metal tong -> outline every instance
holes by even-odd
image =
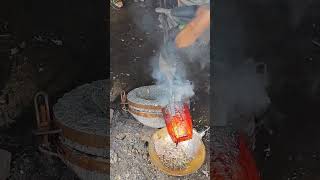
[[[195,17],[196,13],[197,10],[199,6],[197,5],[194,5],[190,6],[184,6],[178,7],[171,9],[161,8],[157,8],[154,10],[158,13],[164,14],[167,16],[172,17],[172,18],[180,23],[186,23],[190,21]]]

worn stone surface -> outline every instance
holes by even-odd
[[[107,135],[107,113],[102,108],[107,106],[107,94],[102,93],[104,88],[103,88],[107,83],[105,79],[100,81],[96,81],[90,84],[85,84],[65,94],[62,98],[58,100],[54,107],[54,114],[58,121],[68,127],[76,130],[85,132],[91,134],[95,134],[103,136]],[[102,98],[105,101],[101,101]],[[100,91],[100,93],[95,93]]]
[[[108,134],[108,125],[107,121],[109,113],[107,113],[108,103],[107,82],[110,82],[107,80],[101,80],[99,81],[95,81],[89,84],[86,84],[76,88],[63,96],[54,107],[54,113],[57,121],[68,127],[73,129],[79,131],[87,133],[106,137]],[[107,157],[109,154],[109,150],[106,148],[99,148],[89,147],[70,140],[61,138],[63,143],[77,150],[85,153],[102,157]]]

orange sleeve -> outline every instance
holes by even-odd
[[[210,9],[204,6],[201,6],[197,11],[195,18],[189,23],[185,26],[185,27],[177,36],[175,40],[176,46],[179,48],[184,48],[189,46],[193,44],[204,32],[210,25]]]

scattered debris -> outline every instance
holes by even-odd
[[[60,46],[64,45],[62,44],[64,43],[60,40],[51,39],[53,40],[51,40],[55,45]]]
[[[206,174],[206,177],[209,177],[209,172],[204,170],[202,170],[202,172],[205,176]]]
[[[24,41],[20,43],[19,46],[21,49],[27,48],[26,47],[26,42]]]
[[[177,147],[174,143],[170,144],[167,144],[159,143],[158,147],[156,150],[158,154],[160,159],[165,166],[171,169],[177,169],[181,170],[186,168],[189,163],[191,162],[192,158],[193,157],[188,157],[186,152],[182,149]],[[163,148],[163,151],[159,151],[162,150]],[[165,145],[163,146],[160,145]]]
[[[33,42],[35,43],[39,43],[47,45],[63,46],[61,45],[63,45],[63,41],[57,37],[57,36],[52,33],[47,33],[43,34],[40,34],[33,37]]]
[[[113,118],[111,125],[110,134],[111,145],[110,150],[110,157],[111,165],[110,169],[111,175],[110,179],[160,179],[173,180],[178,179],[175,177],[169,176],[156,169],[151,163],[148,152],[149,143],[148,142],[151,138],[152,134],[157,130],[143,125],[136,120],[131,117],[125,117],[124,115],[120,115]],[[182,180],[192,180],[197,179],[202,180],[209,179],[207,175],[202,171],[206,171],[209,167],[209,161],[206,161],[200,169],[200,170],[193,174],[179,178]],[[125,177],[129,175],[129,178]]]
[[[13,55],[17,54],[19,51],[19,49],[15,47],[16,48],[12,48],[10,54]]]

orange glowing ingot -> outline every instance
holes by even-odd
[[[173,103],[168,105],[164,108],[162,110],[168,132],[170,136],[174,143],[178,144],[180,142],[191,139],[192,137],[192,120],[188,104],[186,103],[176,102],[178,103]]]

